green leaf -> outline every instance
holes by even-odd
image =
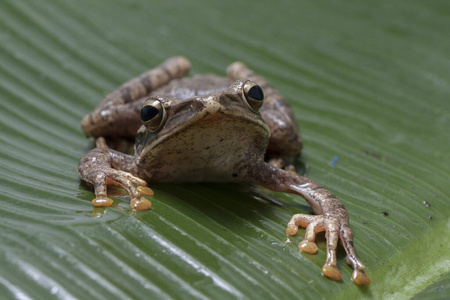
[[[48,0],[22,1],[4,0],[0,5],[0,264],[0,292],[2,298],[35,299],[126,299],[190,299],[299,299],[348,299],[361,298],[386,299],[443,299],[449,297],[450,245],[450,153],[449,48],[450,4],[446,1],[277,1],[188,1]],[[306,174],[337,194],[349,210],[357,252],[372,280],[370,287],[357,287],[350,280],[351,272],[341,248],[338,253],[339,267],[343,274],[342,282],[334,282],[320,275],[325,258],[325,237],[318,238],[318,255],[299,254],[297,247],[302,235],[288,239],[283,232],[291,214],[311,211],[298,196],[263,191],[268,195],[290,204],[282,206],[258,200],[258,192],[244,185],[220,184],[152,184],[155,193],[151,212],[131,212],[126,197],[115,197],[115,208],[94,210],[90,201],[94,196],[91,188],[81,183],[76,168],[79,159],[93,144],[80,131],[80,120],[113,88],[174,55],[184,55],[192,61],[194,74],[209,73],[224,74],[226,65],[240,59],[266,78],[284,94],[293,107],[302,131],[305,147],[299,162],[304,164]]]

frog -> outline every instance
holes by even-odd
[[[361,286],[369,285],[371,281],[362,262],[356,256],[353,241],[353,234],[349,224],[349,212],[335,195],[312,179],[298,175],[289,159],[301,152],[303,144],[293,111],[283,96],[260,75],[251,70],[243,62],[234,62],[227,69],[227,77],[210,74],[186,77],[192,65],[185,57],[171,57],[158,66],[128,81],[106,96],[100,104],[83,118],[81,125],[83,132],[96,140],[96,145],[79,160],[78,171],[82,180],[94,186],[95,198],[91,201],[95,207],[110,207],[114,201],[108,197],[107,185],[120,185],[131,197],[130,208],[134,210],[149,210],[152,204],[145,196],[152,196],[153,192],[147,185],[154,182],[214,182],[251,184],[275,191],[295,194],[305,199],[311,207],[314,215],[295,213],[287,224],[285,235],[296,236],[300,227],[306,228],[304,238],[299,244],[299,251],[312,254],[317,253],[316,234],[325,231],[326,241],[326,261],[322,268],[322,275],[339,282],[343,276],[337,267],[336,251],[339,238],[346,252],[347,261],[353,268],[352,281]],[[134,155],[125,153],[119,150],[117,141],[134,141]]]

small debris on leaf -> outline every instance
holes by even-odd
[[[337,163],[339,159],[337,155],[335,155],[331,163],[331,166],[334,167],[335,167],[335,166]]]

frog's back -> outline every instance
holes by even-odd
[[[149,95],[166,96],[180,100],[203,95],[214,93],[218,91],[223,90],[230,86],[231,80],[225,77],[216,76],[216,75],[209,74],[207,75],[199,75],[188,78],[175,79],[166,85],[155,90]]]

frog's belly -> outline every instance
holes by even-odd
[[[245,169],[240,169],[239,166],[233,163],[233,157],[221,157],[216,159],[212,159],[207,162],[187,156],[185,160],[177,160],[177,164],[163,167],[158,167],[156,164],[154,168],[144,171],[145,174],[144,179],[150,182],[239,182],[246,178],[247,170]]]
[[[244,120],[235,119],[231,122],[218,122],[218,117],[214,117],[214,127],[206,121],[196,125],[195,130],[189,130],[181,131],[151,150],[146,157],[138,162],[139,176],[150,182],[240,182],[249,180],[247,174],[250,168],[263,160],[268,141],[268,135],[264,128],[257,124],[249,124]]]
[[[241,182],[248,178],[247,173],[250,165],[254,165],[258,161],[263,160],[263,153],[251,151],[253,148],[246,144],[241,147],[228,151],[228,147],[221,148],[221,142],[217,141],[217,144],[204,144],[200,150],[198,147],[188,151],[167,152],[163,158],[156,159],[147,162],[145,168],[140,169],[139,176],[150,182]]]

